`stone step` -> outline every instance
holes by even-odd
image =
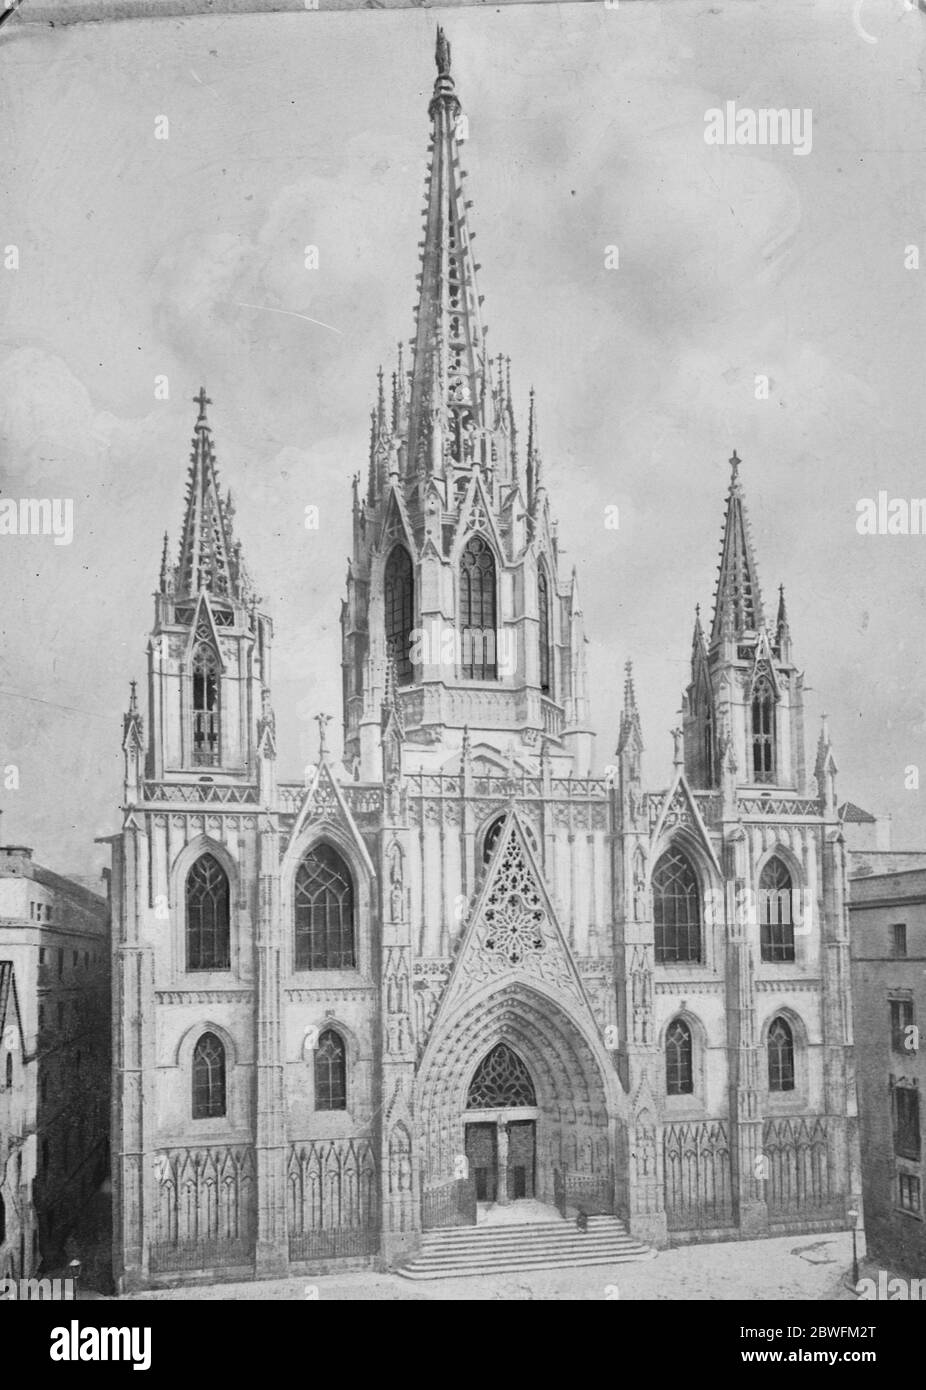
[[[409,1279],[428,1279],[477,1276],[585,1266],[603,1266],[655,1258],[656,1252],[627,1235],[625,1224],[614,1217],[590,1217],[588,1232],[581,1232],[569,1221],[447,1228],[425,1232],[421,1250],[396,1272]]]

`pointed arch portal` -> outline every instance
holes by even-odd
[[[488,993],[479,990],[448,1018],[430,1047],[419,1079],[417,1112],[426,1118],[422,1141],[423,1188],[437,1188],[465,1172],[475,1184],[477,1201],[504,1203],[532,1197],[552,1206],[567,1176],[574,1205],[582,1204],[581,1194],[587,1194],[587,1209],[613,1209],[613,1174],[611,1170],[609,1132],[617,1109],[604,1070],[582,1028],[555,998],[519,980]]]

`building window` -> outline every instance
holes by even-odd
[[[703,742],[704,777],[704,783],[707,788],[713,787],[715,779],[714,760],[714,726],[712,709],[708,706],[705,712]]]
[[[772,783],[775,778],[775,695],[768,675],[762,675],[754,687],[752,701],[752,749],[754,781],[758,783]]]
[[[669,1027],[666,1037],[665,1051],[667,1096],[680,1095],[693,1093],[693,1050],[691,1030],[683,1020],[677,1018]]]
[[[38,1007],[38,1030],[40,1033],[43,1031],[45,1022],[45,1010],[44,1005],[40,1004]]]
[[[63,976],[64,962],[64,953],[63,949],[59,949],[57,955],[57,972],[59,980]]]
[[[497,680],[496,637],[496,580],[494,556],[488,543],[483,536],[476,534],[468,542],[462,555],[460,567],[460,594],[461,674],[463,679],[482,680]]]
[[[912,1086],[894,1086],[893,1094],[894,1149],[897,1156],[918,1162],[920,1155],[919,1093],[917,1088]]]
[[[904,999],[891,999],[890,1004],[891,1048],[893,1052],[908,1056],[916,1052],[918,1039],[915,1031],[907,1032],[914,1027],[914,1008],[912,1000]]]
[[[898,1176],[899,1190],[899,1204],[901,1209],[907,1211],[919,1214],[921,1210],[921,1184],[918,1176],[901,1172]]]
[[[214,856],[207,853],[198,858],[189,871],[185,889],[187,970],[224,970],[230,968],[230,935],[229,884],[227,875]]]
[[[768,1072],[770,1092],[794,1091],[795,1087],[794,1048],[792,1031],[787,1022],[779,1016],[772,1022],[768,1036]]]
[[[6,1057],[5,1066],[5,1085],[7,1089],[11,1089],[13,1082],[13,1060],[12,1053],[8,1052]]]
[[[653,872],[655,955],[657,963],[667,963],[699,961],[701,956],[701,907],[697,875],[687,857],[678,850],[673,849],[666,852],[659,860]]]
[[[315,1109],[319,1111],[346,1110],[346,1049],[342,1037],[334,1030],[327,1030],[321,1034],[315,1053],[314,1071],[315,1083]]]
[[[545,570],[541,566],[538,575],[539,660],[540,688],[542,693],[549,695],[551,690],[551,646],[550,623],[549,588]]]
[[[193,1058],[192,1119],[222,1118],[226,1113],[226,1073],[225,1050],[221,1042],[213,1033],[207,1032],[197,1042]]]
[[[75,950],[72,954],[72,969],[77,969],[79,960],[79,952]]]
[[[483,844],[483,863],[487,865],[495,851],[507,816],[503,814],[493,821],[486,832]],[[536,856],[539,852],[536,837],[530,825],[522,821],[522,827],[532,850]]]
[[[396,546],[390,554],[385,571],[384,607],[385,611],[385,630],[387,649],[393,657],[397,685],[407,685],[413,681],[414,673],[411,657],[412,632],[414,624],[414,586],[412,560],[404,546]]]
[[[795,958],[795,944],[792,908],[793,901],[791,876],[781,859],[774,857],[767,861],[760,876],[759,893],[759,908],[761,943],[761,960],[767,962],[793,962]]]
[[[340,855],[328,844],[319,844],[300,863],[295,882],[295,967],[296,971],[350,968],[355,967],[354,934],[354,893],[351,875]]]
[[[217,655],[211,647],[201,646],[195,652],[193,663],[193,764],[200,766],[214,766],[219,763],[220,733],[219,667]]]
[[[907,957],[907,948],[906,925],[899,922],[899,924],[892,924],[890,928],[891,939],[890,943],[892,956],[898,959]]]
[[[43,947],[39,949],[39,966],[45,966],[46,962],[46,948]]]

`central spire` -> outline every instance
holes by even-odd
[[[762,603],[739,472],[741,462],[735,450],[730,460],[731,473],[727,502],[721,558],[717,583],[711,637],[712,644],[728,634],[737,640],[746,632],[757,632],[763,621]]]
[[[465,137],[465,122],[451,72],[451,49],[442,28],[438,28],[436,47],[437,76],[429,109],[432,127],[420,275],[409,415],[408,466],[412,474],[443,474],[445,462],[461,466],[481,461],[485,445],[485,406],[488,370],[472,243],[468,225],[458,142]]]

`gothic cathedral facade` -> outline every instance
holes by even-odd
[[[391,1266],[417,1248],[424,1228],[474,1220],[480,1205],[523,1201],[616,1214],[649,1245],[838,1228],[857,1186],[844,844],[836,809],[834,758],[824,725],[812,770],[805,764],[801,685],[782,593],[774,624],[766,622],[735,454],[710,635],[697,622],[670,786],[644,790],[640,715],[628,666],[618,750],[604,776],[594,776],[582,612],[575,572],[563,576],[540,451],[533,395],[524,443],[516,429],[508,362],[487,355],[457,139],[460,114],[446,39],[439,30],[417,319],[409,368],[400,356],[389,393],[380,378],[366,482],[353,481],[353,550],[342,609],[343,759],[329,753],[322,718],[318,763],[299,781],[278,780],[271,665],[272,626],[252,586],[219,484],[205,393],[200,392],[178,562],[163,552],[150,644],[145,719],[134,692],[124,722],[124,817],[113,843],[114,1019],[113,1168],[116,1278],[122,1290],[182,1279],[281,1275],[364,1262]]]

